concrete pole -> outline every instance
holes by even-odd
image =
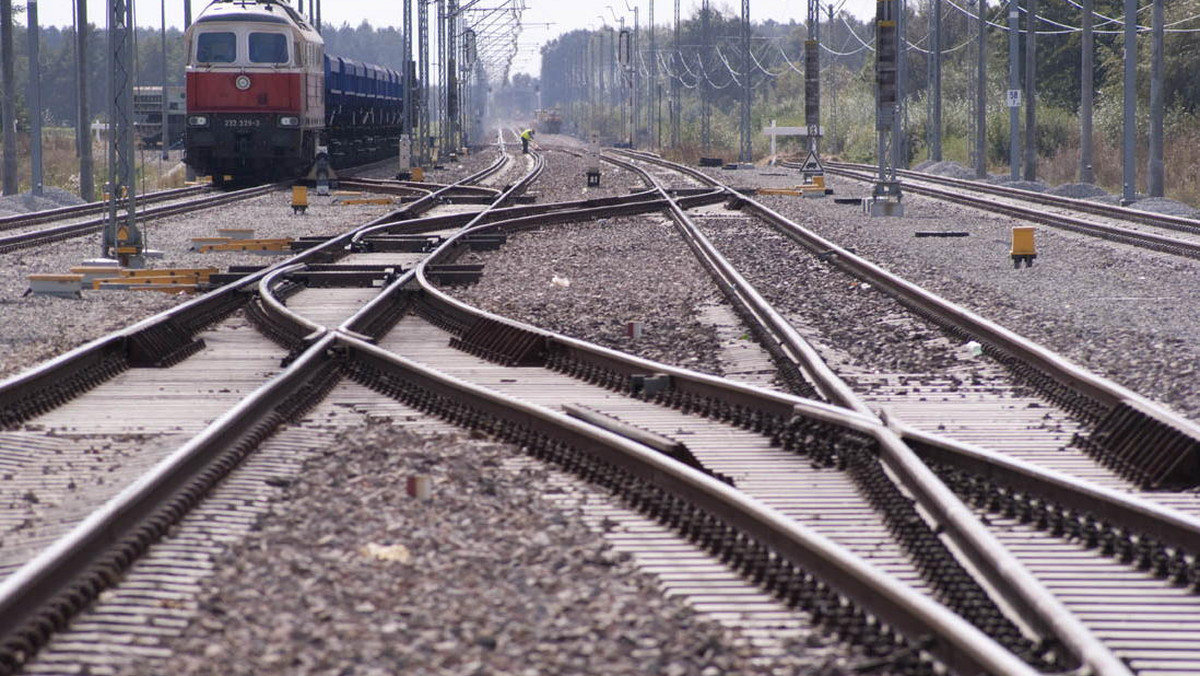
[[[909,152],[907,115],[908,115],[907,99],[908,87],[907,0],[897,0],[897,47],[896,68],[897,88],[896,113],[892,137],[893,169],[907,168],[909,164]]]
[[[1136,176],[1135,153],[1136,111],[1137,9],[1138,0],[1125,0],[1124,5],[1125,20],[1124,39],[1124,85],[1123,154],[1123,203],[1127,205],[1136,200]]]
[[[184,27],[185,31],[191,25],[192,21],[192,17],[191,0],[183,0],[184,16]]]
[[[410,149],[415,147],[413,135],[413,105],[414,99],[412,89],[414,85],[413,78],[413,25],[412,16],[414,0],[403,0],[402,17],[402,24],[403,34],[402,38],[403,66],[403,101],[402,134],[408,136],[410,141]],[[411,156],[407,158],[401,158],[402,162],[411,163]]]
[[[78,100],[77,105],[77,148],[80,164],[79,172],[80,180],[80,197],[87,202],[95,201],[93,147],[91,135],[91,118],[88,97],[88,39],[89,25],[87,19],[87,0],[76,0],[76,60]]]
[[[163,80],[162,81],[162,97],[161,156],[163,161],[169,160],[169,145],[170,135],[169,120],[168,73],[165,4],[165,0],[160,0],[162,39],[161,38]]]
[[[670,135],[672,148],[678,150],[681,142],[681,113],[680,109],[681,103],[681,84],[678,79],[682,76],[682,66],[677,63],[675,67],[677,77],[672,79],[671,90],[670,124],[671,128]],[[674,0],[674,35],[673,56],[682,60],[682,54],[680,50],[680,0]]]
[[[703,81],[700,85],[701,105],[701,145],[704,152],[709,151],[711,136],[711,90],[708,80],[708,68],[711,63],[710,54],[712,47],[712,41],[710,19],[710,0],[702,0],[701,31],[701,52]]]
[[[1037,170],[1037,144],[1036,101],[1037,61],[1037,40],[1036,36],[1037,20],[1037,0],[1027,0],[1025,94],[1025,139],[1024,178],[1027,182],[1036,180]]]
[[[649,0],[648,9],[649,51],[649,83],[648,87],[650,111],[648,117],[652,119],[651,123],[653,128],[652,141],[655,151],[661,147],[661,115],[658,70],[658,56],[656,40],[656,31],[654,11],[654,0]]]
[[[752,97],[751,80],[751,67],[750,8],[750,0],[742,0],[742,46],[744,51],[743,60],[743,79],[742,106],[740,118],[740,142],[739,163],[752,163],[751,136],[750,130]]]
[[[1009,0],[1008,18],[1009,34],[1009,92],[1019,92],[1021,88],[1020,69],[1020,14],[1018,0]],[[1009,101],[1010,141],[1010,177],[1014,182],[1020,178],[1020,168],[1022,164],[1021,149],[1020,106],[1015,104],[1015,99]]]
[[[987,52],[986,43],[987,31],[986,0],[977,0],[978,45],[977,50],[976,133],[975,144],[976,166],[976,176],[983,179],[987,174],[986,151],[986,74]]]
[[[15,130],[16,112],[16,93],[14,67],[15,59],[14,55],[13,34],[12,0],[0,0],[0,63],[0,75],[3,79],[3,109],[0,121],[3,127],[3,195],[15,195],[19,190],[17,170],[17,142]]]
[[[942,52],[941,42],[942,14],[942,0],[932,0],[933,7],[932,18],[933,25],[932,30],[931,60],[930,69],[932,84],[931,138],[930,159],[935,162],[943,160],[942,137]]]
[[[1094,82],[1094,58],[1095,54],[1093,25],[1094,21],[1093,0],[1083,0],[1081,84],[1080,111],[1081,125],[1081,147],[1079,180],[1084,183],[1094,183],[1093,156]]]
[[[1152,40],[1149,141],[1148,194],[1152,197],[1164,197],[1164,106],[1164,0],[1153,0],[1152,17]]]
[[[43,113],[41,105],[38,8],[37,0],[27,0],[27,12],[29,39],[29,110],[31,126],[31,158],[32,194],[42,196],[44,179],[43,173],[42,121]]]

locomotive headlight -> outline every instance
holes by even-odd
[[[250,89],[252,82],[251,78],[246,75],[239,75],[235,80],[235,86],[238,90],[243,91]]]
[[[281,116],[278,121],[280,127],[298,127],[300,124],[300,118],[296,116]]]
[[[209,122],[208,118],[206,116],[198,115],[189,116],[187,120],[189,126],[196,127],[204,127],[208,126]]]

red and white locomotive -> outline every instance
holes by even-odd
[[[324,153],[333,167],[351,166],[396,155],[402,122],[402,75],[393,70],[325,55],[323,39],[310,23],[292,8],[277,0],[214,0],[185,33],[188,62],[186,76],[187,98],[186,163],[201,175],[212,175],[215,183],[274,180],[301,177]]]

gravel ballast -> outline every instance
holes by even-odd
[[[24,249],[0,255],[0,303],[5,321],[0,322],[0,380],[104,335],[174,307],[192,296],[154,291],[85,290],[80,299],[27,295],[29,273],[65,273],[100,254],[100,234],[66,240],[46,247]],[[200,253],[192,250],[192,238],[216,236],[221,228],[251,228],[255,238],[294,238],[311,235],[331,236],[383,215],[395,207],[367,205],[333,205],[333,198],[311,195],[307,215],[293,216],[290,191],[277,191],[267,195],[216,208],[140,224],[148,248],[162,252],[162,257],[148,259],[148,268],[217,268],[223,271],[233,265],[250,266],[274,265],[280,256],[222,252]]]
[[[1010,228],[1024,223],[944,202],[906,195],[906,219],[866,218],[858,206],[839,205],[831,201],[765,197],[760,200],[798,223],[921,286],[967,308],[1137,392],[1164,403],[1200,421],[1200,390],[1195,371],[1200,355],[1200,262],[1108,242],[1047,227],[1037,227],[1038,258],[1032,268],[1014,269],[1009,258]],[[833,184],[839,196],[869,194],[869,187],[840,179]],[[914,238],[918,230],[968,231],[966,238]]]
[[[511,471],[502,467],[516,452],[510,447],[455,435],[423,438],[382,425],[355,431],[340,448],[312,461],[301,479],[288,488],[252,536],[223,557],[201,596],[202,617],[188,628],[169,667],[172,674],[272,675],[497,674],[669,674],[675,676],[716,676],[722,674],[844,674],[839,661],[818,648],[824,640],[790,646],[792,654],[761,664],[721,626],[700,618],[677,599],[664,597],[651,577],[637,571],[624,555],[616,555],[572,513],[565,513],[541,495],[547,480],[543,470]],[[432,500],[412,500],[400,487],[413,474],[432,477]],[[130,673],[157,676],[163,668],[150,661]]]

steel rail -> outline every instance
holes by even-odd
[[[335,375],[329,361],[328,339],[295,356],[283,373],[273,378],[87,519],[0,584],[0,675],[14,673],[56,629],[62,627],[159,537],[281,422],[290,419],[327,391]],[[191,339],[195,332],[246,303],[245,288],[270,288],[289,271],[311,260],[328,260],[348,252],[353,230],[244,279],[69,352],[41,367],[0,382],[0,424],[11,425],[54,407],[140,361],[163,365],[171,359],[181,359],[202,344]],[[504,163],[500,162],[464,180],[488,174]]]
[[[1101,434],[1094,435],[1101,461],[1147,489],[1200,485],[1200,425],[1178,415],[1158,403],[1088,371],[1040,345],[893,274],[805,228],[750,197],[742,195],[743,207],[775,226],[781,232],[835,266],[882,289],[907,306],[945,328],[980,342],[989,353],[1030,377],[1043,393],[1097,426]],[[653,155],[636,153],[643,160],[665,162]],[[720,185],[714,179],[705,177],[709,185]],[[686,167],[688,173],[695,176],[701,172]]]
[[[1200,258],[1200,241],[1180,239],[1175,237],[1117,227],[1054,213],[1041,209],[988,200],[984,198],[946,190],[910,181],[904,184],[905,191],[972,207],[985,209],[990,212],[1125,244],[1189,258]],[[875,180],[868,175],[846,170],[826,168],[828,172],[866,181]],[[1145,212],[1139,212],[1146,215],[1136,219],[1141,223],[1180,230],[1179,226],[1149,222],[1153,218]],[[1134,219],[1126,216],[1104,213],[1092,208],[1089,212],[1112,218]],[[1030,191],[1009,190],[1022,194],[1005,196],[1026,199],[1026,195],[1040,195]],[[1053,204],[1058,207],[1083,210],[1074,205]],[[957,189],[981,190],[972,184]],[[1186,231],[1200,233],[1200,225]],[[1112,207],[1128,213],[1135,210]],[[918,180],[930,181],[925,175]],[[1083,203],[1082,199],[1070,201]]]
[[[623,437],[560,413],[517,401],[425,367],[360,340],[338,335],[339,344],[347,362],[373,375],[360,377],[366,384],[387,391],[388,387],[379,383],[379,373],[393,374],[423,391],[446,396],[515,430],[534,430],[602,463],[604,474],[623,473],[678,498],[743,534],[774,555],[775,559],[810,573],[899,633],[919,641],[928,637],[937,637],[927,649],[957,674],[1033,675],[1038,673],[971,625],[937,603],[846,552],[842,548],[769,507],[719,481]]]
[[[193,348],[192,335],[218,319],[245,305],[250,296],[242,290],[255,288],[263,278],[278,269],[290,266],[323,263],[340,258],[353,246],[355,233],[381,221],[406,217],[410,213],[435,207],[437,197],[435,192],[426,200],[410,203],[401,209],[249,275],[235,283],[190,300],[129,327],[85,344],[29,370],[0,381],[0,430],[16,426],[41,412],[57,407],[77,394],[92,388],[134,364],[153,358],[154,350],[169,352],[180,358]],[[502,165],[501,158],[492,165],[464,179],[459,183],[474,180],[493,173]],[[250,190],[266,190],[270,188],[261,186]]]
[[[898,170],[898,174],[908,178],[983,193],[1011,198],[1129,222],[1187,233],[1200,234],[1200,221],[1195,219],[1143,211],[1138,209],[1082,199],[1072,198],[1006,186],[931,174],[910,170]],[[828,162],[824,166],[844,175],[855,177],[862,176],[865,171],[867,180],[875,180],[870,176],[871,169],[867,166],[850,163]],[[800,168],[794,163],[782,163],[786,167]]]
[[[1044,639],[1050,637],[1066,648],[1076,664],[1086,664],[1097,674],[1128,676],[1130,671],[1013,556],[993,537],[968,508],[921,460],[915,451],[886,427],[878,435],[880,457],[900,483],[955,543],[961,553],[968,558],[993,591]],[[802,345],[817,363],[805,372],[817,380],[819,391],[837,392],[836,404],[873,417],[870,407],[839,377],[824,362],[812,347],[773,309],[736,271],[698,230],[684,211],[676,206],[671,211],[683,235],[702,249],[697,255],[718,281],[737,274],[738,283],[743,286],[731,300],[737,304],[754,304],[746,312],[754,317],[775,316],[789,333],[783,334]],[[675,164],[647,154],[638,154],[638,159],[673,168]],[[720,184],[705,175],[704,182]]]
[[[88,235],[100,231],[108,224],[107,216],[87,221],[57,226],[41,230],[0,237],[0,254],[16,250]],[[138,218],[142,220],[160,219],[264,195],[278,188],[278,184],[243,189],[233,192],[215,194],[184,202],[145,209],[138,213]]]
[[[1052,381],[1039,386],[1048,394],[1102,427],[1111,436],[1110,463],[1127,465],[1124,472],[1147,488],[1200,483],[1200,425],[1181,417],[1159,404],[1122,386],[1088,371],[1046,348],[975,313],[899,277],[806,229],[751,198],[745,198],[745,208],[773,224],[785,234],[815,253],[821,253],[829,263],[871,283],[937,323],[981,343],[985,350],[1004,361],[1015,362]],[[1142,439],[1134,446],[1135,426],[1144,423],[1154,429],[1158,439]],[[1145,445],[1156,440],[1159,446]]]
[[[72,615],[84,607],[105,585],[118,579],[126,566],[178,521],[195,503],[280,423],[294,418],[331,384],[327,380],[331,371],[321,344],[292,363],[282,374],[270,380],[90,516],[0,583],[0,674],[12,674],[56,628],[64,627]]]
[[[609,157],[608,160],[641,175],[643,179],[655,188],[666,203],[677,230],[732,303],[748,317],[750,326],[760,327],[771,350],[799,370],[821,399],[869,415],[870,410],[841,379],[836,376],[816,351],[761,295],[717,250],[692,222],[682,208],[670,197],[661,181],[635,165]],[[735,194],[725,188],[725,193],[732,198]]]
[[[0,218],[0,231],[9,230],[106,211],[109,205],[108,201],[99,201],[22,214],[17,214]],[[138,196],[139,204],[152,203],[177,199],[209,190],[210,186],[190,186],[154,192]]]
[[[421,280],[419,270],[413,281],[418,282],[426,302],[437,302],[439,314],[457,315],[458,323],[469,325],[474,320],[494,321],[543,338],[545,352],[571,351],[571,356],[630,377],[640,374],[664,373],[669,375],[672,388],[721,401],[730,406],[746,406],[754,410],[780,414],[780,404],[790,403],[790,414],[807,416],[816,411],[823,421],[871,434],[887,449],[883,453],[893,470],[907,477],[909,485],[918,484],[917,496],[925,503],[936,501],[941,504],[932,510],[953,533],[979,526],[967,509],[908,452],[904,458],[902,446],[878,420],[861,414],[820,403],[768,392],[749,386],[637,359],[579,341],[529,327],[473,308]],[[1006,599],[1029,613],[1023,623],[1050,628],[1046,633],[1053,636],[1079,631],[1086,637],[1087,631],[1070,622],[1071,617],[1051,612],[1053,603],[1048,607],[1045,596],[1034,596],[1033,600],[1024,602],[1020,594],[1012,594]],[[1005,585],[1024,586],[1032,596],[1041,586],[1018,563],[993,546],[972,558],[991,567],[997,582]],[[1088,660],[1093,664],[1105,665],[1103,646],[1087,645],[1093,653]],[[1102,669],[1095,673],[1129,676],[1117,660],[1117,667]],[[436,263],[438,254],[447,255],[454,241],[448,241],[430,261]],[[1063,644],[1071,647],[1080,640],[1067,637]],[[870,419],[867,429],[861,426]]]
[[[934,466],[961,471],[1001,484],[1012,492],[1025,493],[1041,501],[1057,503],[1061,508],[1092,516],[1096,520],[1129,534],[1153,538],[1157,543],[1191,553],[1193,557],[1200,555],[1200,518],[1179,511],[1132,495],[1092,484],[1080,478],[1066,475],[963,442],[949,440],[901,423],[896,430],[907,444],[914,448],[923,459]]]
[[[501,193],[501,189],[475,185],[465,185],[460,182],[448,184],[414,181],[405,181],[389,179],[361,178],[352,178],[350,179],[341,179],[338,185],[369,190],[382,192],[407,190],[419,193],[432,192],[445,187],[453,186],[453,191],[459,193],[463,196],[480,197],[494,197]]]

